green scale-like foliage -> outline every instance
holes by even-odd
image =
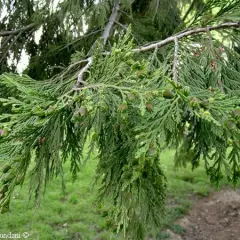
[[[204,65],[202,72],[197,73],[195,79],[199,84],[189,84],[185,67],[179,74],[182,84],[171,80],[169,58],[159,66],[156,53],[149,61],[136,59],[132,51],[133,45],[127,34],[123,40],[113,46],[112,52],[108,55],[102,55],[102,46],[98,44],[93,53],[93,63],[86,76],[86,84],[79,89],[74,88],[78,71],[74,66],[78,64],[74,61],[65,71],[49,81],[35,81],[28,77],[4,73],[1,77],[1,83],[9,90],[15,90],[19,94],[5,98],[1,98],[1,103],[12,108],[10,112],[0,116],[1,127],[4,131],[0,140],[0,159],[8,163],[12,177],[6,180],[6,174],[2,175],[2,180],[7,187],[5,194],[0,203],[3,212],[4,207],[9,203],[9,198],[16,184],[22,184],[26,176],[30,175],[30,192],[35,194],[36,200],[39,201],[48,181],[55,176],[63,176],[63,165],[65,161],[71,160],[71,171],[75,180],[78,170],[85,164],[87,159],[83,158],[83,150],[85,143],[89,143],[90,137],[90,152],[97,148],[99,162],[96,171],[96,180],[99,184],[99,201],[109,200],[111,204],[112,226],[118,230],[122,230],[126,239],[143,239],[146,232],[149,228],[157,229],[163,219],[166,194],[166,179],[160,166],[161,156],[161,151],[166,148],[176,147],[176,165],[186,165],[186,161],[191,162],[193,168],[198,167],[201,156],[205,162],[206,171],[212,181],[218,183],[226,170],[229,181],[236,185],[239,179],[240,121],[239,97],[232,93],[235,89],[233,84],[223,85],[224,89],[232,89],[223,93],[216,85],[209,89],[209,77],[203,77],[211,68],[208,64]],[[188,64],[188,71],[193,71],[194,64]],[[189,57],[185,61],[198,61]]]
[[[214,0],[198,1],[190,8],[187,23],[181,22],[178,1],[150,1],[144,6],[144,1],[121,1],[121,13],[118,20],[122,24],[133,24],[132,30],[128,29],[125,37],[126,26],[117,24],[113,26],[105,48],[97,40],[106,25],[112,10],[113,1],[62,1],[53,12],[48,9],[53,1],[43,1],[43,6],[36,1],[38,11],[29,13],[30,16],[15,21],[18,12],[27,7],[31,1],[27,0],[13,6],[10,18],[6,17],[3,22],[11,25],[1,25],[1,31],[6,27],[17,28],[36,19],[36,30],[40,25],[44,25],[39,45],[33,42],[32,33],[18,38],[20,44],[14,50],[15,58],[19,57],[18,49],[24,46],[31,57],[27,72],[32,76],[5,73],[0,76],[0,160],[6,164],[1,174],[0,207],[1,213],[7,211],[14,187],[23,183],[26,178],[30,177],[30,194],[39,202],[48,182],[55,177],[62,177],[62,186],[64,191],[63,164],[67,161],[71,162],[70,170],[74,181],[80,169],[84,167],[93,151],[98,153],[97,160],[96,180],[99,188],[99,201],[107,200],[110,205],[112,230],[123,231],[125,239],[143,239],[147,231],[151,229],[156,230],[164,217],[167,181],[161,168],[161,152],[165,149],[172,148],[176,149],[175,162],[176,166],[185,166],[190,162],[193,169],[199,166],[201,160],[205,162],[206,172],[213,183],[218,184],[225,174],[234,186],[239,182],[240,174],[240,141],[239,56],[232,46],[221,43],[219,39],[234,43],[234,47],[239,46],[238,31],[224,30],[223,35],[202,34],[200,39],[197,34],[185,39],[180,39],[176,63],[177,78],[173,79],[172,69],[174,52],[172,43],[149,53],[133,53],[134,43],[144,43],[168,36],[185,25],[194,26],[223,23],[226,19],[235,19],[239,10],[239,0],[221,1]],[[76,88],[79,72],[87,63],[86,58],[92,56],[93,63],[84,74],[80,87]],[[84,147],[90,147],[87,156],[83,153]],[[84,34],[83,30],[84,20],[88,28]],[[4,1],[9,8],[10,1]],[[52,76],[51,79],[38,81]],[[183,5],[190,1],[181,1]],[[63,64],[69,67],[56,66]],[[172,15],[167,13],[171,10]],[[217,6],[219,11],[215,12]]]

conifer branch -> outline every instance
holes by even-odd
[[[8,31],[4,31],[0,32],[0,37],[8,36],[13,35],[17,35],[18,33],[30,30],[36,26],[36,25],[37,24],[34,23],[30,24],[22,28],[14,30]]]
[[[2,41],[1,42],[1,49],[3,49],[13,37],[13,35],[8,35],[10,36],[6,36],[8,37]]]
[[[210,26],[204,27],[188,30],[184,32],[181,32],[164,40],[138,48],[133,49],[132,51],[135,52],[142,52],[147,51],[161,47],[166,45],[172,42],[175,42],[175,49],[173,67],[173,76],[175,81],[177,81],[177,57],[178,53],[179,43],[178,44],[179,39],[190,36],[196,34],[209,32],[214,30],[230,28],[240,28],[240,22],[229,22],[221,24],[214,26]],[[112,13],[101,37],[104,40],[103,43],[105,45],[110,35],[110,32],[113,26],[117,21],[118,14],[120,7],[118,1],[117,2],[116,0],[113,8]],[[79,89],[79,88],[83,82],[83,76],[85,72],[89,69],[92,64],[92,56],[85,60],[88,62],[79,72],[76,87],[75,89]]]
[[[120,6],[118,1],[115,1],[114,4],[113,8],[112,13],[106,26],[105,27],[104,31],[101,38],[103,39],[103,44],[105,45],[110,35],[110,32],[114,24],[118,17]]]
[[[143,52],[155,49],[157,47],[161,47],[166,45],[172,42],[174,42],[176,37],[179,39],[190,36],[196,34],[202,33],[206,33],[206,32],[220,29],[235,28],[240,28],[240,22],[228,22],[226,23],[225,23],[214,26],[203,27],[189,30],[176,34],[161,41],[143,46],[138,48],[133,49],[133,52]]]
[[[204,33],[210,33],[210,31],[221,29],[232,28],[240,28],[240,22],[227,22],[229,23],[219,24],[221,25],[203,27],[194,29],[188,30],[184,32],[181,32],[164,40],[138,48],[133,49],[132,51],[135,52],[143,52],[158,48],[166,45],[172,42],[175,42],[175,49],[173,67],[173,72],[174,80],[177,81],[177,59],[179,44],[179,39],[190,36],[195,34]],[[110,31],[113,26],[117,21],[118,14],[119,8],[119,2],[115,3],[112,13],[106,26],[103,33],[101,38],[104,39],[104,44],[105,46],[106,42],[110,35]],[[92,57],[90,57],[85,61],[89,63],[81,69],[78,75],[77,85],[76,83],[75,89],[79,89],[79,88],[83,82],[83,76],[85,72],[89,69],[92,63]]]
[[[15,38],[9,45],[7,48],[7,50],[3,52],[1,57],[0,60],[0,64],[6,56],[8,52],[13,46],[17,41],[19,37],[20,37],[23,32],[21,31],[19,32],[18,32],[17,36]],[[7,38],[10,40],[12,38]],[[12,35],[8,36],[10,37]]]
[[[113,10],[112,8],[112,13],[107,24],[104,29],[104,31],[101,37],[102,40],[103,38],[103,46],[105,46],[108,39],[109,39],[110,33],[111,30],[114,24],[117,20],[120,8],[119,1],[116,0],[114,3]],[[91,67],[93,61],[91,56],[85,60],[88,62],[80,71],[78,75],[78,79],[75,88],[74,88],[75,90],[80,88],[84,81],[83,80],[84,73]]]

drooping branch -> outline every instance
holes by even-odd
[[[178,40],[182,38],[190,36],[195,34],[204,33],[210,31],[221,29],[234,28],[240,28],[240,22],[228,22],[226,23],[225,23],[214,26],[203,27],[189,30],[179,33],[178,33],[173,36],[169,37],[164,40],[156,42],[151,44],[145,45],[141,47],[133,49],[133,52],[143,52],[155,49],[157,47],[161,47],[166,45],[172,42],[174,42],[176,37],[177,37]]]
[[[0,37],[8,36],[12,35],[16,35],[20,33],[21,32],[27,31],[33,29],[36,25],[37,24],[33,23],[31,24],[30,24],[22,28],[14,30],[8,31],[4,31],[0,32]]]
[[[116,22],[119,15],[120,6],[118,0],[116,0],[113,7],[111,17],[110,15],[109,20],[105,27],[102,36],[99,38],[103,39],[103,46],[105,46],[110,35],[110,32],[115,23]],[[80,88],[83,83],[83,78],[84,74],[91,66],[93,61],[91,56],[85,60],[88,62],[80,71],[78,75],[78,79],[76,85],[74,89],[76,90]]]
[[[116,21],[117,21],[118,16],[120,8],[119,1],[115,1],[114,4],[113,8],[112,13],[106,26],[105,27],[104,31],[101,38],[103,39],[103,44],[105,45],[110,35],[110,32],[115,22]]]
[[[13,45],[17,42],[18,38],[21,36],[22,32],[20,31],[15,38],[9,45],[6,51],[3,52],[0,59],[0,64],[6,56],[8,51],[10,50],[8,49],[11,49]],[[9,34],[8,39],[11,39],[11,35],[10,36]]]

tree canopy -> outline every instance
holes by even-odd
[[[199,166],[200,161],[204,162],[207,174],[212,182],[218,184],[225,174],[235,187],[240,177],[240,42],[239,38],[240,20],[240,2],[236,0],[161,0],[110,0],[106,1],[84,0],[40,1],[32,0],[15,1],[3,0],[0,4],[1,10],[0,37],[1,41],[0,110],[0,161],[6,164],[2,171],[2,188],[0,192],[0,209],[3,214],[9,207],[10,198],[15,186],[23,183],[26,178],[30,176],[30,197],[34,195],[36,202],[40,201],[48,182],[55,177],[62,177],[62,185],[64,190],[64,175],[63,166],[66,161],[70,161],[73,180],[77,178],[78,173],[88,161],[92,152],[97,152],[98,164],[96,172],[96,182],[99,189],[99,201],[107,200],[111,203],[112,225],[115,230],[123,232],[126,239],[143,239],[147,231],[157,229],[164,217],[167,188],[167,180],[161,165],[161,152],[165,149],[175,149],[175,167],[183,167],[190,163],[193,169]],[[17,66],[24,52],[29,58],[28,66],[21,75],[17,73]],[[87,145],[88,154],[82,154]],[[40,38],[36,42],[36,34]]]

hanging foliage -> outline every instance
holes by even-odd
[[[145,234],[151,227],[154,231],[159,227],[164,216],[167,184],[167,180],[161,167],[161,152],[166,149],[175,148],[175,165],[183,166],[190,162],[193,169],[199,166],[200,161],[204,161],[207,174],[212,182],[218,184],[225,174],[235,187],[240,177],[240,140],[239,55],[232,46],[227,46],[213,35],[213,31],[230,33],[227,40],[232,41],[234,35],[240,27],[239,22],[227,22],[220,20],[229,10],[230,15],[239,10],[238,2],[234,1],[218,13],[211,26],[198,27],[180,32],[161,41],[157,41],[143,46],[137,46],[134,33],[130,27],[119,30],[114,23],[121,19],[120,8],[129,9],[129,5],[115,1],[113,5],[109,5],[105,2],[96,6],[92,1],[86,1],[81,7],[94,5],[94,9],[103,8],[110,17],[101,19],[105,24],[102,33],[90,49],[83,47],[68,59],[69,66],[54,74],[50,79],[38,81],[24,74],[3,73],[0,77],[0,105],[2,113],[0,117],[0,159],[6,163],[1,174],[0,207],[2,214],[8,210],[10,198],[15,186],[23,183],[26,178],[30,176],[30,197],[34,196],[36,203],[40,201],[48,182],[55,177],[61,177],[64,190],[63,166],[66,161],[71,161],[70,169],[74,181],[79,171],[88,160],[90,153],[94,151],[98,153],[98,163],[96,173],[96,181],[99,187],[99,201],[110,200],[112,217],[111,224],[119,231],[123,231],[125,239],[144,239]],[[134,3],[136,13],[142,10],[141,1]],[[58,6],[72,10],[72,5],[68,5],[64,2]],[[209,6],[209,11],[220,4],[211,5],[209,0],[205,7]],[[82,151],[87,144],[89,153],[86,157]],[[193,25],[198,23],[201,11]],[[75,1],[68,1],[74,5]]]

